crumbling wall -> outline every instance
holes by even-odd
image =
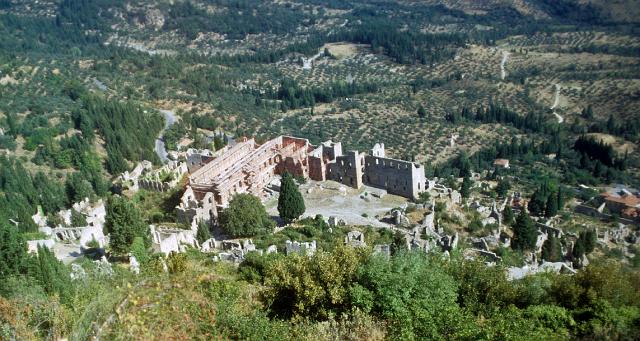
[[[368,155],[365,159],[364,183],[371,186],[379,188],[386,189],[388,193],[414,199],[418,198],[419,194],[427,189],[427,181],[425,176],[423,167],[412,162]]]
[[[346,155],[338,157],[335,162],[329,163],[329,172],[327,176],[328,179],[341,183],[354,188],[359,188],[362,186],[364,155],[355,151],[349,151]]]

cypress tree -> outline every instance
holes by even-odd
[[[514,235],[514,239],[512,243],[512,247],[517,250],[534,250],[537,237],[537,232],[534,223],[529,216],[524,210],[521,210],[520,214],[519,214],[513,227]]]
[[[507,194],[511,186],[510,185],[509,181],[506,179],[500,179],[498,182],[496,189],[496,194],[497,192],[498,196],[504,198]]]
[[[503,211],[502,213],[503,223],[507,225],[512,225],[514,221],[514,214],[512,209],[508,204]]]
[[[557,196],[555,195],[550,195],[547,200],[545,207],[545,216],[548,217],[553,217],[553,216],[557,215],[558,209],[558,203]]]
[[[580,259],[585,253],[585,248],[584,241],[582,238],[578,238],[574,246],[572,251],[573,259],[576,260]]]
[[[564,207],[565,202],[565,198],[563,192],[562,186],[561,185],[558,189],[556,198],[557,202],[557,206],[558,210],[562,210]]]
[[[542,259],[551,262],[555,262],[562,261],[562,257],[561,246],[560,241],[556,237],[552,235],[545,241],[542,247],[542,251],[541,253]]]
[[[198,225],[198,229],[197,231],[196,238],[200,244],[211,238],[211,234],[209,228],[210,227],[206,224],[202,223]]]
[[[304,200],[293,178],[290,173],[286,172],[282,175],[282,180],[278,204],[278,211],[281,218],[287,223],[288,223],[300,217],[305,211],[305,207]]]
[[[594,230],[588,230],[581,232],[579,235],[578,241],[581,245],[584,252],[584,254],[588,254],[592,252],[595,248],[597,240],[597,238],[596,234]]]
[[[468,177],[464,177],[461,188],[461,196],[466,199],[467,198],[469,198],[471,193],[471,189],[473,185],[473,181]]]

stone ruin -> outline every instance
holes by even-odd
[[[38,247],[45,247],[50,249],[54,249],[53,248],[55,244],[55,241],[51,239],[48,239],[44,240],[33,240],[27,241],[27,249],[29,253],[32,253],[37,254],[38,250]]]
[[[140,273],[140,265],[136,258],[133,254],[129,254],[129,259],[130,271],[133,273],[137,275]]]
[[[176,187],[184,175],[188,172],[188,168],[186,162],[169,161],[167,164],[156,170],[145,173],[142,177],[137,180],[138,187],[149,190],[159,192],[164,192]],[[169,182],[162,179],[166,177],[170,177]]]
[[[192,154],[188,166],[190,174],[187,190],[177,208],[179,220],[189,223],[195,218],[214,222],[220,209],[226,207],[232,196],[238,193],[249,193],[259,197],[264,197],[269,184],[275,175],[287,172],[297,176],[318,181],[332,180],[353,188],[361,188],[364,184],[385,190],[390,193],[413,199],[418,198],[419,194],[427,190],[430,184],[426,179],[423,166],[415,163],[386,157],[384,144],[376,144],[368,155],[353,150],[343,154],[341,143],[329,141],[324,142],[318,146],[311,145],[307,139],[286,136],[279,136],[262,144],[257,144],[254,139],[243,138],[235,144],[212,156]]]
[[[315,239],[311,242],[302,242],[286,240],[285,245],[285,249],[287,255],[294,253],[310,256],[314,255],[316,251],[317,245]]]
[[[199,248],[200,247],[196,237],[197,233],[197,226],[186,230],[182,229],[150,225],[150,233],[152,237],[152,244],[154,251],[168,255],[172,252],[181,253],[186,251],[187,247]]]
[[[52,248],[51,242],[63,242],[77,244],[82,247],[86,247],[91,241],[96,241],[101,248],[108,244],[108,239],[103,233],[103,227],[106,216],[106,209],[102,199],[95,203],[91,203],[87,198],[82,201],[73,204],[71,209],[63,210],[58,213],[65,225],[61,225],[52,227],[47,225],[47,220],[40,209],[31,219],[38,225],[38,231],[50,237],[47,247]],[[79,226],[69,227],[72,223],[71,218],[72,210],[84,216],[87,222],[87,226]],[[35,246],[29,245],[30,248]]]
[[[354,247],[364,247],[366,246],[365,237],[363,233],[359,231],[350,231],[345,238],[345,245],[348,245]]]
[[[116,181],[120,186],[134,192],[138,191],[141,188],[152,191],[162,192],[167,191],[176,186],[184,174],[188,173],[188,167],[186,162],[168,161],[168,163],[158,169],[154,170],[151,162],[145,160],[138,163],[134,169],[130,172],[126,171],[119,176]],[[169,178],[168,182],[165,178]]]
[[[255,245],[251,239],[247,239],[243,241],[222,241],[221,246],[224,251],[218,254],[218,259],[222,261],[234,262],[235,263],[240,263],[244,260],[247,253],[252,252],[257,252],[262,254],[262,250],[256,249]],[[272,253],[268,249],[267,253]]]
[[[335,227],[342,226],[346,226],[346,222],[342,219],[339,219],[334,216],[330,216],[332,217],[329,217],[328,222],[329,227],[333,228]]]

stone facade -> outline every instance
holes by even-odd
[[[418,198],[419,194],[429,188],[422,166],[412,162],[387,158],[383,144],[376,144],[369,155],[354,150],[343,154],[341,142],[326,141],[315,147],[306,139],[287,136],[280,136],[259,145],[254,139],[243,138],[231,147],[226,147],[212,155],[208,153],[200,155],[195,151],[191,153],[187,164],[190,174],[187,189],[177,210],[178,220],[186,222],[192,221],[196,216],[200,221],[216,219],[218,208],[225,208],[234,194],[247,193],[260,197],[265,194],[265,189],[274,176],[287,172],[297,176],[318,181],[333,180],[353,188],[359,188],[366,185],[383,189],[390,193],[413,199]]]

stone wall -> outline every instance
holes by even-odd
[[[365,166],[364,183],[371,186],[386,189],[388,193],[398,195],[409,198],[418,198],[419,194],[427,189],[427,183],[423,167],[411,162],[380,157],[372,156],[365,156]]]
[[[356,151],[349,151],[346,155],[337,157],[335,162],[329,163],[327,178],[354,188],[361,188],[363,179],[362,175],[364,171],[363,167],[364,159],[364,154],[359,153]]]

